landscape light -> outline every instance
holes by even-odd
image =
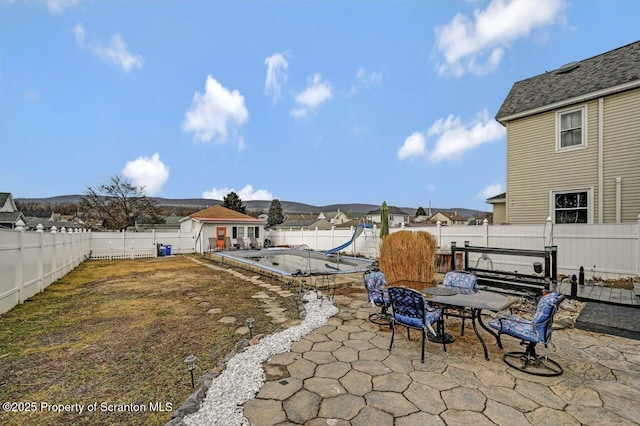
[[[248,318],[247,317],[246,322],[249,329],[250,335],[251,340],[253,337],[253,323],[254,325],[255,319],[253,318]]]
[[[184,361],[190,373],[191,377],[192,388],[194,388],[195,387],[193,370],[195,369],[195,363],[197,359],[198,358],[194,355],[188,355],[190,356],[186,357]]]

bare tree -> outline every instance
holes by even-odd
[[[81,208],[94,217],[103,221],[103,227],[108,229],[121,230],[135,225],[138,220],[144,217],[159,218],[160,211],[155,200],[144,195],[144,186],[135,186],[128,180],[119,175],[111,176],[108,183],[99,185],[96,189],[89,187],[80,201]]]

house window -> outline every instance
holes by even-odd
[[[551,193],[554,222],[557,224],[580,223],[590,223],[591,199],[591,190],[578,190],[574,191],[555,191]]]
[[[557,115],[557,151],[586,147],[587,136],[586,115],[586,107],[581,107],[581,108],[558,112]]]
[[[259,238],[259,227],[255,226],[257,227],[247,227],[247,235],[248,237],[252,237]]]

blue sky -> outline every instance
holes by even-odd
[[[244,200],[276,198],[318,205],[352,202],[417,207],[491,209],[483,200],[504,191],[506,182],[505,131],[493,118],[514,82],[639,40],[639,1],[498,0],[474,1],[300,1],[0,0],[0,191],[11,192],[17,198],[79,194],[119,173],[145,188],[148,195],[172,198],[221,198],[234,189]]]

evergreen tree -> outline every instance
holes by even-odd
[[[273,199],[270,206],[268,213],[267,225],[268,229],[284,222],[284,216],[282,207],[280,201],[277,199]]]
[[[426,216],[426,213],[423,207],[419,207],[416,212],[415,217],[422,216]]]
[[[238,195],[238,194],[233,191],[231,191],[227,196],[223,198],[222,206],[241,213],[246,214],[246,207],[243,202]]]

